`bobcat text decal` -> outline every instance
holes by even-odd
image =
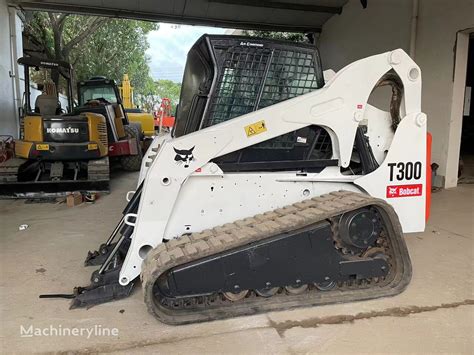
[[[180,165],[184,163],[184,168],[188,168],[190,163],[190,162],[194,160],[193,151],[195,147],[190,148],[192,149],[179,149],[173,148],[176,154],[175,158],[174,159],[176,163]]]

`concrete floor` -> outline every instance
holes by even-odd
[[[433,195],[432,214],[426,232],[406,236],[414,270],[412,282],[404,293],[392,298],[287,311],[186,326],[174,327],[161,324],[145,311],[140,287],[127,299],[90,308],[68,311],[68,300],[39,300],[38,295],[42,293],[71,292],[72,286],[88,284],[91,269],[82,266],[86,251],[94,248],[107,237],[119,217],[124,204],[123,198],[125,191],[132,189],[136,178],[136,174],[125,174],[113,182],[113,194],[101,197],[95,204],[68,208],[63,204],[26,204],[22,201],[0,201],[0,219],[1,307],[0,328],[2,353],[55,352],[181,353],[186,354],[223,353],[399,353],[403,352],[426,353],[472,353],[474,328],[473,251],[474,185],[463,185],[455,189],[439,192]],[[44,336],[20,337],[21,326],[39,328],[118,328],[118,336]],[[20,232],[18,226],[26,223],[30,227]]]

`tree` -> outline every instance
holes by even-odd
[[[296,42],[310,43],[306,35],[302,33],[294,32],[284,32],[262,31],[253,31],[247,30],[243,32],[246,36],[274,39],[286,40]]]
[[[161,79],[156,81],[150,80],[145,83],[145,88],[141,94],[137,98],[136,102],[144,109],[148,111],[151,111],[157,108],[156,105],[158,103],[164,98],[169,98],[174,107],[179,102],[181,87],[181,83],[176,83],[170,80],[165,80]]]
[[[170,80],[166,80],[162,79],[155,82],[156,88],[156,92],[161,98],[165,98],[166,97],[170,99],[173,104],[177,104],[179,100],[180,96],[181,88],[181,83],[176,83]]]
[[[76,80],[85,80],[95,75],[100,75],[120,82],[124,73],[129,74],[135,93],[139,94],[146,88],[146,83],[152,80],[149,73],[148,62],[145,52],[148,47],[146,36],[148,32],[158,29],[158,24],[142,21],[117,19],[88,16],[36,12],[26,15],[25,32],[43,47],[46,58],[69,61],[73,66]],[[58,84],[57,78],[52,79]]]
[[[105,18],[62,14],[38,12],[27,12],[25,16],[25,30],[27,38],[32,37],[36,42],[40,44],[47,59],[70,61],[70,53],[73,49],[81,44],[103,24],[109,19]],[[58,87],[59,82],[59,74],[54,71],[52,79]]]

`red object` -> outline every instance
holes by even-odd
[[[386,197],[389,198],[403,197],[422,196],[423,186],[422,184],[412,184],[410,185],[395,185],[387,186],[386,193]]]
[[[122,140],[114,143],[110,143],[108,149],[108,155],[111,156],[138,155],[136,140],[137,139],[133,138],[129,140]]]
[[[172,109],[171,104],[171,102],[169,98],[163,98],[160,105],[158,112],[155,112],[154,116],[155,118],[154,123],[155,121],[155,127],[159,127],[160,125],[160,121],[162,118],[162,122],[161,126],[163,127],[172,128],[174,125],[175,118],[171,113]]]
[[[432,178],[431,159],[432,136],[428,131],[427,136],[426,154],[427,152],[426,160],[426,196],[425,217],[425,221],[428,221],[430,215],[431,195],[431,187],[432,183],[431,178]]]
[[[357,107],[357,109],[362,109],[363,107],[363,105],[362,104],[358,104]]]
[[[4,162],[10,159],[14,156],[14,141],[13,136],[7,135],[0,135],[0,163]]]

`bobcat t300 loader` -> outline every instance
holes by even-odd
[[[188,54],[179,109],[172,137],[162,137],[153,142],[143,162],[139,184],[109,240],[87,258],[86,264],[102,264],[92,275],[90,286],[75,289],[72,308],[92,305],[128,296],[140,277],[147,308],[157,319],[170,324],[182,324],[298,307],[369,299],[398,294],[406,288],[411,278],[411,264],[402,233],[423,231],[428,212],[429,194],[426,117],[421,111],[421,74],[419,68],[401,48],[357,61],[324,79],[317,50],[311,46],[252,38],[206,35],[197,42]],[[382,84],[392,87],[389,113],[368,104],[371,92]]]

